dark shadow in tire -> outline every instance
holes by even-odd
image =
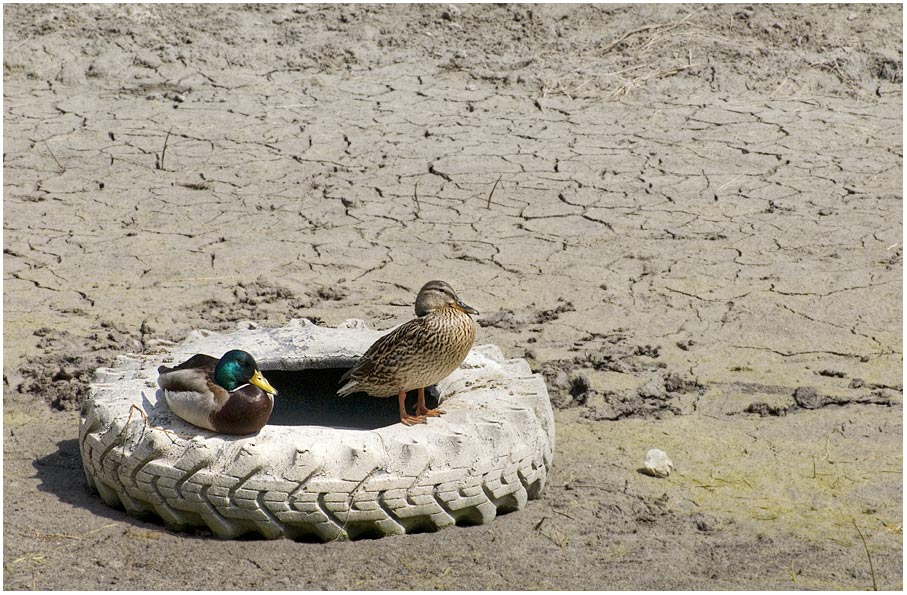
[[[335,393],[341,385],[340,377],[346,372],[347,368],[325,368],[292,371],[262,370],[267,379],[279,391],[268,425],[314,425],[338,428],[372,430],[400,423],[397,401],[396,397],[376,398],[359,392],[342,398]],[[430,409],[438,405],[438,390],[433,386],[426,390],[426,404]],[[413,413],[418,391],[410,391],[407,397],[407,410]]]

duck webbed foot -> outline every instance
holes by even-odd
[[[418,397],[415,412],[417,416],[428,417],[439,417],[446,412],[439,408],[433,409],[427,409],[425,401],[425,391],[424,387],[418,389]]]
[[[419,424],[426,423],[426,416],[418,414],[414,416],[409,415],[406,411],[405,406],[406,391],[400,391],[398,395],[398,401],[401,423],[408,426]]]

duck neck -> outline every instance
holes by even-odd
[[[473,321],[469,314],[455,307],[448,307],[433,311],[443,318],[450,320],[458,324],[465,325],[472,325]]]

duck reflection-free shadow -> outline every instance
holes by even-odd
[[[400,423],[397,397],[377,398],[359,392],[342,398],[336,394],[341,385],[340,378],[348,368],[327,368],[292,371],[261,370],[263,374],[278,391],[273,410],[268,424],[280,426],[291,425],[314,425],[338,428],[372,430]],[[438,390],[433,386],[426,389],[426,404],[430,409],[438,406]],[[406,402],[408,411],[413,412],[415,407],[417,391],[408,393]]]

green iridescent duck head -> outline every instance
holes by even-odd
[[[273,395],[278,393],[262,375],[252,355],[242,350],[231,350],[224,354],[215,368],[214,381],[219,385],[227,390],[232,391],[245,384],[250,383]]]

